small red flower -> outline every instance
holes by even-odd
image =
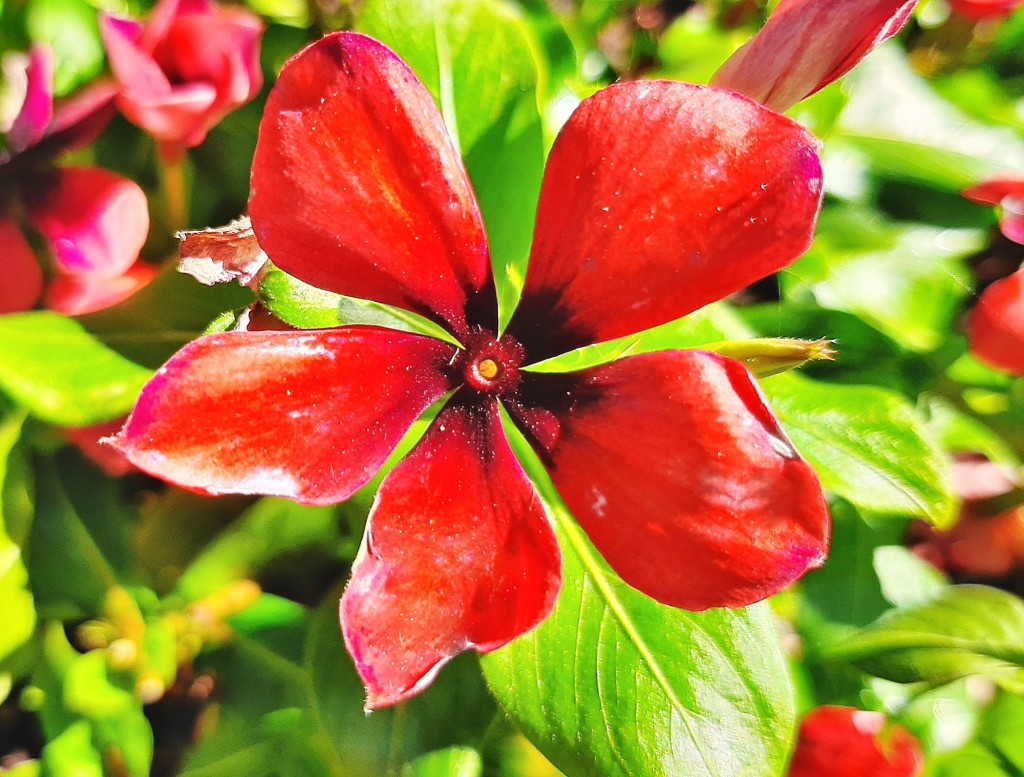
[[[1014,375],[1024,376],[1024,268],[993,283],[983,291],[977,304],[970,314],[968,321],[968,333],[971,353],[981,361],[995,368]]]
[[[825,557],[829,520],[820,485],[775,420],[752,376],[740,363],[705,352],[670,351],[640,355],[567,375],[531,372],[527,366],[552,355],[666,323],[792,263],[809,245],[822,194],[817,141],[792,121],[732,93],[670,81],[615,84],[582,103],[563,129],[548,160],[523,298],[506,331],[499,332],[495,289],[482,218],[462,164],[432,98],[408,67],[384,45],[358,34],[335,34],[310,46],[287,63],[268,101],[252,170],[251,220],[261,248],[283,270],[323,289],[405,308],[445,326],[463,345],[365,325],[313,331],[230,332],[201,338],[180,351],[145,388],[118,441],[137,467],[203,493],[269,493],[319,505],[342,501],[371,479],[415,420],[435,402],[445,403],[419,443],[382,483],[340,612],[345,639],[368,689],[368,707],[394,704],[423,688],[443,663],[465,649],[494,650],[542,622],[553,606],[562,579],[559,548],[536,491],[509,448],[498,410],[503,405],[546,464],[558,491],[605,558],[627,582],[666,604],[694,609],[746,605],[779,591]]]
[[[901,726],[889,723],[884,713],[864,711],[846,707],[824,706],[812,711],[804,720],[801,726],[795,752],[789,768],[788,777],[917,777],[924,772],[924,756],[917,739]]]
[[[1024,178],[997,177],[962,191],[964,197],[979,204],[999,208],[1001,212],[1000,227],[1004,235],[1009,239],[1024,245]]]
[[[730,58],[714,76],[711,84],[743,94],[777,111],[784,111],[843,76],[880,43],[899,32],[909,19],[917,0],[781,0],[762,29]]]
[[[64,150],[90,142],[112,116],[111,106],[115,91],[111,84],[99,83],[55,107],[53,97],[53,53],[46,47],[33,48],[24,66],[23,100],[11,124],[0,159],[0,261],[5,281],[0,292],[0,314],[32,308],[43,293],[44,277],[35,255],[19,226],[19,212],[47,242],[56,273],[46,293],[46,305],[68,315],[87,312],[119,301],[152,278],[155,270],[136,261],[149,231],[149,213],[145,195],[136,183],[99,168],[53,167],[51,158]]]
[[[1021,0],[948,0],[951,11],[957,15],[973,21],[982,21],[988,19],[996,19],[1008,17],[1024,4]]]
[[[101,16],[101,30],[111,67],[121,87],[117,102],[124,116],[160,141],[165,155],[178,156],[184,148],[200,145],[209,130],[231,112],[255,97],[262,85],[259,55],[263,24],[257,16],[239,7],[218,6],[208,0],[161,0],[146,24],[107,15]]]

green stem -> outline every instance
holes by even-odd
[[[389,751],[387,759],[386,774],[390,777],[398,777],[404,757],[404,737],[407,712],[405,703],[400,703],[394,709]]]
[[[187,226],[188,210],[188,203],[186,179],[186,172],[187,156],[184,152],[179,154],[161,154],[163,163],[162,168],[162,185],[169,224],[174,231],[183,229]]]

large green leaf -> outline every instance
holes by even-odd
[[[141,388],[151,375],[151,371],[125,358],[92,335],[79,322],[55,313],[41,311],[0,317],[0,339],[6,344],[0,353],[0,388],[34,415],[51,423],[67,426],[86,426],[115,418],[129,411]]]
[[[923,225],[905,225],[884,221],[876,211],[833,207],[822,213],[816,240],[810,251],[782,274],[782,287],[787,298],[799,301],[814,300],[822,306],[855,314],[910,350],[930,352],[942,344],[948,335],[953,319],[970,290],[971,280],[961,260],[984,246],[985,235],[980,230],[953,230]]]
[[[983,674],[1017,693],[1024,692],[1024,602],[1009,593],[984,586],[963,585],[945,588],[925,603],[889,613],[828,651],[831,658],[852,662],[873,675],[898,682],[915,682],[942,683],[973,674]]]
[[[823,384],[798,375],[790,374],[770,378],[763,383],[765,391],[797,448],[816,469],[825,487],[865,512],[919,517],[944,527],[954,519],[956,504],[944,455],[928,437],[924,424],[914,409],[898,394],[876,387],[866,386]]]
[[[539,73],[535,42],[519,8],[503,0],[366,0],[357,21],[357,29],[374,36],[395,50],[423,81],[439,105],[453,139],[460,149],[478,198],[488,232],[502,306],[503,321],[507,321],[525,269],[545,156],[545,147],[537,96]]]
[[[508,715],[555,765],[569,775],[669,777],[745,775],[763,777],[783,773],[794,722],[792,692],[771,614],[766,606],[694,613],[663,606],[626,585],[613,573],[563,508],[553,509],[564,560],[564,587],[553,615],[536,630],[483,659],[486,680]],[[536,476],[539,464],[529,456],[520,437],[512,435],[519,453]],[[541,488],[550,505],[557,499],[549,480]]]

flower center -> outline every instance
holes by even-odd
[[[456,368],[461,372],[466,386],[480,393],[495,394],[504,394],[515,389],[520,383],[519,369],[525,356],[523,348],[514,339],[506,337],[501,339],[496,338],[493,334],[484,330],[480,330],[471,334],[466,340],[466,348],[460,355]]]
[[[500,366],[492,359],[488,358],[482,360],[476,365],[477,373],[482,380],[492,381],[500,375]]]

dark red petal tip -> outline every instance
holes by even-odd
[[[354,327],[335,330],[239,332],[212,335],[193,342],[173,357],[147,385],[116,442],[139,469],[186,488],[212,494],[231,493],[277,495],[312,504],[332,504],[346,499],[377,472],[416,417],[451,388],[445,369],[455,350],[454,346],[422,336],[368,327]]]
[[[318,288],[402,307],[450,325],[459,335],[466,332],[467,305],[480,306],[485,320],[471,322],[495,327],[496,313],[486,240],[477,203],[461,161],[430,94],[404,62],[382,44],[361,34],[339,33],[325,37],[288,61],[268,100],[255,155],[252,174],[251,219],[259,241],[277,267]]]
[[[800,457],[770,411],[751,376],[740,363],[702,352],[674,351],[631,357],[582,373],[574,403],[559,413],[560,435],[547,455],[554,483],[571,511],[605,558],[625,581],[663,603],[694,610],[750,604],[778,592],[825,559],[830,523],[822,489],[813,471]]]
[[[810,244],[822,196],[822,175],[817,141],[799,125],[747,99],[728,92],[681,83],[658,81],[615,84],[584,101],[566,124],[552,149],[542,187],[536,230],[522,301],[508,329],[536,360],[585,344],[631,334],[673,320],[739,289],[793,262]]]
[[[555,537],[536,492],[506,443],[494,400],[475,410],[454,404],[441,413],[416,449],[385,479],[370,517],[364,545],[341,603],[340,614],[345,641],[367,689],[367,708],[372,709],[395,704],[421,691],[446,661],[466,650],[492,651],[540,624],[552,610],[561,583],[561,556]]]

